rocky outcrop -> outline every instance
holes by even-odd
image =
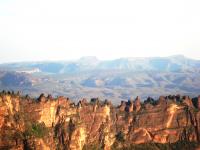
[[[54,98],[51,96],[46,97],[43,93],[37,100],[8,93],[0,93],[0,149],[66,149],[75,150],[90,149],[89,147],[95,147],[107,150],[109,150],[115,145],[117,149],[125,145],[148,143],[174,143],[178,141],[200,141],[200,116],[199,97],[196,101],[197,105],[193,105],[192,101],[189,97],[185,97],[178,99],[176,96],[160,97],[158,101],[149,98],[143,104],[138,96],[135,101],[131,100],[127,102],[123,101],[120,106],[116,107],[111,104],[108,100],[104,101],[104,102],[98,99],[92,99],[90,103],[85,99],[81,100],[77,105],[70,101],[69,98],[62,97]]]
[[[136,112],[138,112],[141,108],[141,104],[140,99],[137,95],[137,98],[135,100],[135,104]]]
[[[193,107],[192,108],[194,107],[192,101],[189,97],[190,96],[183,96],[183,103],[189,107]]]

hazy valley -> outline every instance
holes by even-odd
[[[193,96],[197,96],[200,92],[200,68],[200,60],[193,60],[180,55],[177,56],[152,58],[123,58],[115,60],[105,61],[101,61],[94,57],[84,57],[74,61],[41,62],[27,62],[21,63],[1,64],[0,67],[1,71],[0,80],[0,90],[6,90],[23,91],[23,94],[29,94],[34,97],[42,93],[46,94],[50,93],[54,96],[64,95],[69,97],[76,101],[82,98],[87,98],[98,97],[102,99],[109,99],[114,103],[118,103],[122,100],[126,100],[132,97],[139,96],[143,99],[145,99],[149,96],[156,98],[161,95],[178,94]]]

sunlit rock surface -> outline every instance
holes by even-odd
[[[174,143],[179,141],[200,142],[200,98],[192,99],[186,96],[179,98],[172,96],[165,97],[161,96],[158,101],[149,98],[143,103],[138,96],[135,100],[136,101],[130,100],[126,102],[123,100],[119,106],[114,106],[108,101],[101,101],[97,98],[92,99],[89,103],[86,99],[80,100],[78,104],[74,104],[69,98],[62,97],[54,98],[50,96],[46,97],[43,93],[38,99],[32,99],[28,96],[24,97],[13,93],[2,92],[0,95],[0,149],[13,149],[17,150],[26,149],[52,150],[57,149],[77,150],[88,149],[95,146],[101,149],[110,150],[114,146],[120,149],[124,145],[151,143]]]

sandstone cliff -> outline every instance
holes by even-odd
[[[0,95],[0,149],[11,149],[15,150],[28,149],[44,150],[65,149],[70,150],[95,149],[103,149],[107,150],[112,149],[122,149],[134,145],[148,143],[161,143],[159,144],[182,142],[194,142],[198,143],[200,140],[200,97],[192,99],[188,97],[174,96],[160,97],[158,101],[148,98],[143,104],[138,96],[133,102],[133,100],[122,102],[120,106],[114,106],[108,101],[101,101],[98,99],[93,99],[89,102],[85,99],[81,100],[77,105],[67,98],[63,97],[53,98],[50,96],[46,97],[42,94],[38,99],[32,99],[28,96],[24,97],[18,94],[2,92]]]

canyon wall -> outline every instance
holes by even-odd
[[[150,98],[149,98],[143,103],[138,96],[135,100],[124,101],[123,100],[119,106],[113,106],[108,100],[101,101],[97,98],[92,99],[88,103],[86,99],[81,100],[78,104],[74,104],[69,98],[62,97],[54,98],[50,96],[46,97],[42,94],[38,99],[32,99],[28,96],[24,97],[18,94],[4,93],[0,93],[0,149],[11,149],[15,150],[28,149],[42,149],[47,150],[62,149],[77,150],[97,148],[102,149],[109,150],[114,148],[119,149],[125,146],[131,146],[132,144],[155,143],[159,143],[163,144],[168,143],[175,143],[179,141],[198,142],[200,141],[200,97],[192,99],[186,96],[173,96],[161,97],[156,101]]]

